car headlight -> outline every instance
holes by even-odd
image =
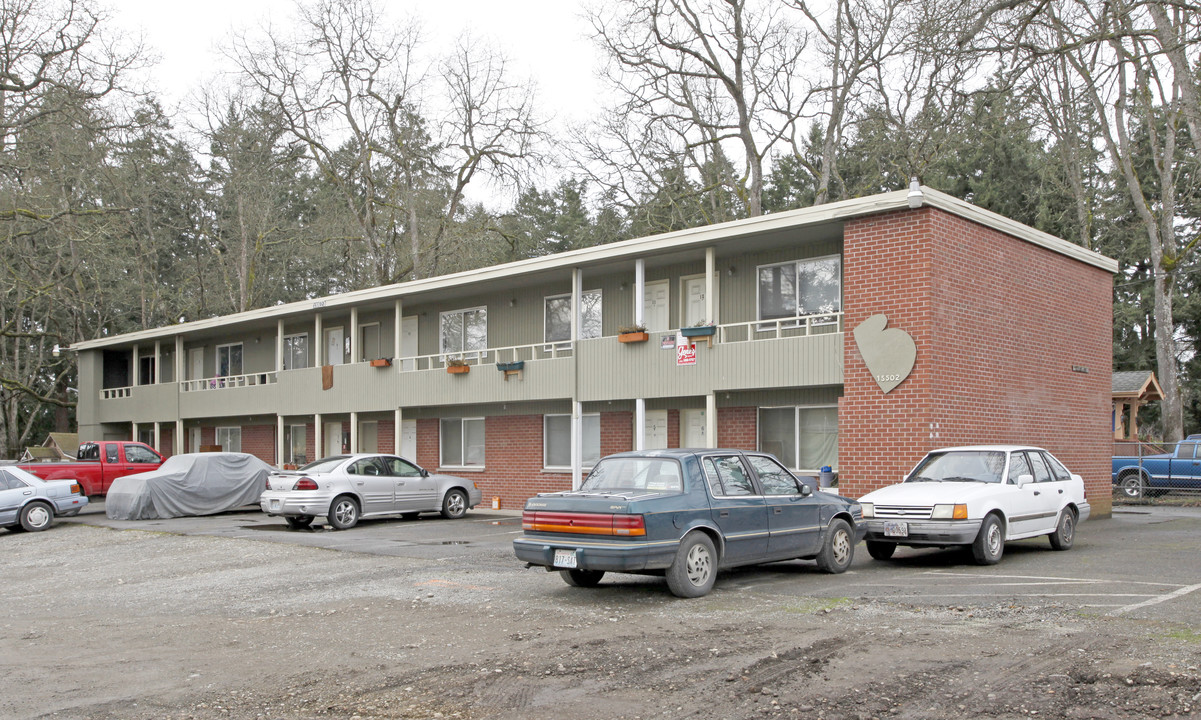
[[[936,520],[965,519],[968,517],[966,504],[938,504],[933,507],[931,518]]]
[[[874,503],[870,502],[860,502],[863,519],[870,519],[875,517],[874,510]]]

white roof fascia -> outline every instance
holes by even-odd
[[[706,246],[748,235],[851,219],[857,217],[909,208],[908,189],[882,194],[618,242],[425,279],[415,280],[300,301],[174,325],[79,342],[69,347],[73,350],[86,350],[171,337],[191,332],[321,310],[329,310],[367,302],[397,298],[474,283],[563,268],[567,269],[626,258],[632,259],[659,252]],[[1118,269],[1116,261],[1074,244],[923,186],[924,204],[957,215],[1113,273]]]

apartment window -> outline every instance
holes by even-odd
[[[545,297],[544,336],[546,342],[563,342],[571,340],[571,294]],[[601,336],[602,304],[602,292],[598,290],[581,292],[580,301],[580,339],[597,338]]]
[[[773,454],[789,468],[796,470],[816,471],[826,464],[836,469],[838,464],[837,407],[780,407],[782,408],[760,408],[758,426],[758,450]]]
[[[441,443],[441,452],[440,465],[448,467],[485,467],[485,423],[483,418],[447,418],[441,420],[440,429]]]
[[[216,349],[217,367],[217,376],[222,377],[243,375],[243,347],[241,343],[218,345]]]
[[[220,446],[224,452],[241,452],[241,427],[216,427],[215,438],[216,444]]]
[[[293,464],[302,465],[308,463],[307,452],[307,428],[305,424],[285,425],[285,454],[287,458],[286,462]]]
[[[448,355],[462,355],[470,351],[484,350],[487,346],[487,311],[485,307],[481,307],[440,313],[440,353]]]
[[[571,468],[571,415],[544,415],[544,466],[548,468]],[[600,414],[584,414],[581,419],[581,429],[583,444],[582,467],[592,467],[600,460]]]
[[[841,256],[835,255],[824,257],[758,267],[758,312],[760,321],[835,313],[841,311]]]
[[[310,367],[308,337],[307,333],[284,335],[283,360],[283,370],[300,369]]]

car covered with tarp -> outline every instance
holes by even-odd
[[[220,452],[180,454],[169,458],[156,470],[122,477],[114,481],[105,500],[105,511],[109,518],[121,520],[139,520],[215,514],[258,503],[272,467],[255,456],[243,453]]]

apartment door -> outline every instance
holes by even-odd
[[[710,447],[705,437],[706,421],[706,411],[702,409],[686,409],[681,411],[681,446],[685,448],[705,448]]]
[[[378,422],[374,421],[363,421],[359,423],[358,440],[358,447],[357,452],[370,453],[375,453],[379,451],[378,446]]]
[[[399,453],[402,457],[414,462],[416,462],[417,450],[417,421],[413,419],[408,420],[402,420],[402,424],[400,436],[400,448]]]
[[[644,449],[668,449],[668,434],[667,430],[668,410],[648,410],[645,414]]]
[[[323,426],[323,436],[325,449],[324,456],[326,457],[343,453],[343,435],[341,422],[326,422]]]
[[[188,429],[188,446],[185,452],[194,453],[198,453],[201,445],[201,427],[192,427]]]
[[[203,362],[204,352],[203,348],[193,348],[188,350],[188,365],[189,371],[188,380],[199,380],[204,377]]]
[[[401,358],[412,358],[418,354],[418,316],[407,316],[402,318],[401,329]],[[401,370],[410,371],[415,369],[415,361],[410,359],[401,361]]]
[[[669,282],[664,280],[646,284],[644,291],[644,305],[643,312],[645,324],[649,333],[663,332],[669,329]]]
[[[325,363],[331,365],[339,365],[344,363],[344,332],[341,326],[325,329]]]
[[[713,323],[715,319],[706,317],[706,285],[704,275],[684,279],[682,291],[683,297],[683,314],[680,327],[688,327],[696,325],[702,322]]]

